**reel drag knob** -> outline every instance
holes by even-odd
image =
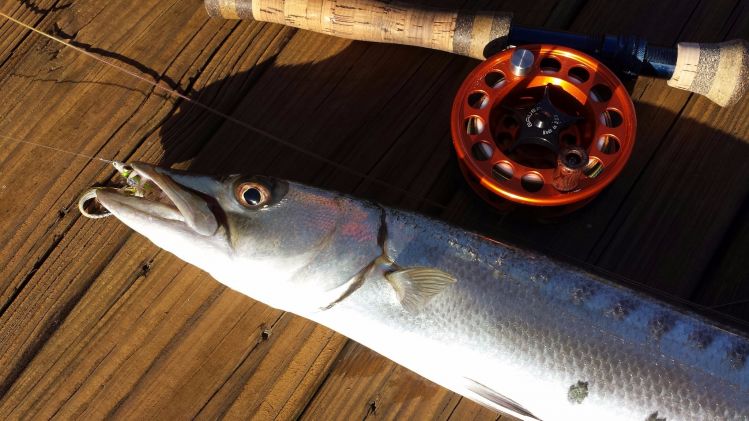
[[[516,48],[511,57],[511,69],[513,74],[517,76],[526,76],[530,71],[535,60],[535,58],[532,52],[528,50],[520,48]]]
[[[570,48],[547,45],[534,45],[508,49],[488,59],[471,72],[460,88],[453,104],[451,120],[453,143],[463,172],[469,184],[486,201],[501,208],[507,200],[524,205],[572,209],[592,199],[621,172],[633,149],[636,129],[635,111],[626,89],[613,72],[591,57]]]

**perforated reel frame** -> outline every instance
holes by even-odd
[[[533,53],[534,61],[524,76],[513,74],[511,57],[516,48],[508,49],[486,60],[470,73],[460,88],[453,104],[451,126],[453,142],[462,171],[471,187],[485,199],[491,202],[502,202],[501,198],[530,206],[565,206],[590,200],[617,177],[630,157],[634,144],[636,129],[636,117],[633,104],[625,87],[613,72],[594,58],[570,48],[548,45],[521,46]],[[583,169],[577,188],[566,192],[559,191],[552,184],[555,168],[520,157],[511,148],[519,125],[529,122],[512,121],[509,110],[539,100],[548,84],[553,104],[567,114],[582,117],[580,121],[559,132],[560,146],[575,145],[587,151],[589,161]]]

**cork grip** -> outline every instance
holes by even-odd
[[[500,12],[463,12],[434,9],[380,0],[204,0],[206,9],[211,17],[219,17],[227,19],[241,19],[250,18],[260,21],[272,22],[340,37],[366,41],[392,43],[418,46],[455,53],[483,60],[485,50],[489,44],[504,46],[510,29],[511,14]]]
[[[749,44],[744,40],[735,40],[716,44],[681,43],[677,44],[677,59],[673,76],[668,80],[668,84],[673,87],[686,90],[703,95],[714,102],[723,107],[735,104],[742,98],[747,89],[749,74]]]

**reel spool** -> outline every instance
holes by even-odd
[[[501,209],[505,208],[508,201],[536,207],[552,207],[561,214],[583,206],[615,179],[626,163],[633,149],[636,129],[636,118],[634,107],[626,89],[614,73],[594,58],[569,48],[549,45],[533,45],[508,49],[488,59],[471,72],[460,88],[453,105],[451,123],[453,142],[462,171],[469,184],[483,199]]]

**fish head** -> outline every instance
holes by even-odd
[[[259,176],[211,176],[164,168],[142,163],[133,163],[131,167],[133,172],[161,191],[161,199],[155,200],[125,194],[115,189],[96,190],[97,201],[122,222],[179,258],[204,270],[221,282],[232,288],[274,307],[298,313],[324,307],[337,298],[353,276],[379,253],[377,245],[377,214],[365,206],[353,206],[351,200],[337,194],[274,178]]]

